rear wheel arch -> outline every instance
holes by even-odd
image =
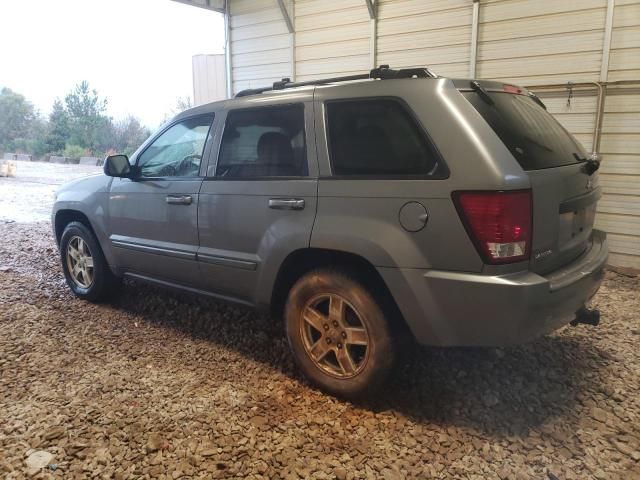
[[[336,250],[315,248],[305,248],[291,252],[282,263],[275,278],[271,294],[270,311],[275,318],[281,318],[283,313],[289,292],[298,279],[310,271],[325,268],[333,269],[348,273],[365,286],[378,301],[389,320],[392,327],[400,333],[405,334],[409,332],[407,325],[390,291],[382,277],[373,264],[363,257],[353,253]]]

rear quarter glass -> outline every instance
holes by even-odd
[[[558,167],[578,163],[586,158],[586,151],[564,128],[553,116],[528,96],[504,91],[490,91],[486,92],[492,102],[485,99],[475,91],[461,91],[462,94],[474,107],[495,132],[524,170],[535,170]]]

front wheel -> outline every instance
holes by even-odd
[[[83,224],[79,222],[70,222],[64,230],[60,242],[60,250],[62,267],[67,284],[76,296],[83,299],[95,302],[106,299],[117,288],[118,280],[113,274],[107,264],[99,244],[92,232]]]
[[[382,309],[367,289],[347,273],[328,270],[318,270],[309,273],[299,279],[290,291],[285,311],[287,337],[297,363],[306,376],[322,389],[335,395],[347,398],[359,398],[373,392],[384,383],[393,365],[395,356],[390,329]]]

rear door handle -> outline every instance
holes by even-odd
[[[166,204],[185,205],[190,205],[192,202],[192,196],[190,195],[167,195],[166,198]]]
[[[305,199],[296,199],[284,198],[280,199],[276,198],[269,199],[268,207],[274,209],[300,210],[304,209],[305,205]]]

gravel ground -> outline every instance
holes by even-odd
[[[94,305],[75,299],[64,283],[49,223],[0,223],[0,402],[0,476],[10,479],[34,475],[38,478],[350,478],[579,479],[640,479],[640,294],[640,278],[609,273],[593,304],[604,312],[601,327],[568,327],[535,343],[508,349],[416,349],[399,365],[388,388],[378,397],[362,404],[346,403],[313,390],[294,368],[280,323],[253,312],[210,300],[174,294],[130,282],[111,304]],[[29,468],[40,455],[45,469]],[[0,202],[9,194],[0,180]]]

